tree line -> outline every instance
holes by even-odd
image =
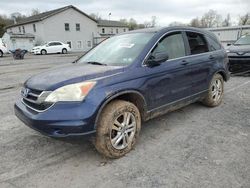
[[[224,19],[217,11],[213,10],[210,10],[200,17],[193,18],[189,23],[173,22],[168,25],[171,26],[187,26],[203,28],[221,27],[225,27],[233,25],[250,25],[250,12],[247,13],[238,17],[238,22],[236,23],[232,23],[231,16],[229,13]],[[33,9],[30,14],[24,15],[20,13],[17,12],[12,14],[8,16],[4,15],[0,15],[0,37],[4,34],[6,26],[14,24],[14,19],[17,23],[19,22],[27,17],[39,14],[40,13],[39,9]],[[157,17],[152,15],[151,20],[146,21],[143,23],[138,23],[134,18],[126,19],[120,19],[120,21],[126,25],[131,30],[139,29],[144,28],[148,28],[152,27],[159,26],[157,23]],[[97,20],[101,20],[103,18],[98,14],[93,13],[89,15]]]

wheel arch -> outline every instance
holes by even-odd
[[[224,81],[228,81],[228,77],[225,71],[224,70],[220,70],[218,71],[213,75],[218,74],[220,74],[223,78]]]
[[[133,90],[128,90],[124,91],[121,91],[117,93],[115,93],[109,96],[101,105],[98,110],[95,122],[95,127],[96,129],[97,122],[103,110],[111,101],[116,100],[122,100],[127,101],[132,103],[137,107],[140,112],[142,120],[145,120],[146,113],[147,103],[144,97],[139,91]]]

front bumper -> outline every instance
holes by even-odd
[[[248,71],[250,71],[250,57],[244,57],[232,56],[230,57],[229,58],[229,71],[233,73],[243,72]]]
[[[74,103],[70,104],[60,103],[54,105],[46,111],[42,112],[37,112],[29,108],[25,105],[20,100],[15,103],[15,113],[18,118],[28,126],[33,129],[47,136],[54,137],[63,137],[83,135],[87,135],[95,133],[95,108],[89,104],[79,103]]]
[[[34,54],[40,54],[41,52],[41,50],[32,50],[31,52]]]

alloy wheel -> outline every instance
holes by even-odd
[[[135,135],[136,127],[136,119],[134,115],[130,112],[125,112],[116,118],[112,126],[110,136],[111,143],[114,148],[118,150],[121,150],[125,148],[132,142]]]
[[[216,79],[216,81],[215,79],[212,85],[212,97],[214,101],[219,101],[222,96],[223,86],[223,85],[220,79]]]

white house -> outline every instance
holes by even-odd
[[[226,44],[231,44],[233,43],[242,36],[245,35],[250,35],[250,25],[247,25],[243,26],[235,26],[227,27],[211,28],[207,29],[212,32],[216,35],[223,45],[224,46],[228,45]]]
[[[74,6],[70,5],[65,7],[50,11],[26,18],[20,22],[6,27],[8,34],[30,34],[35,36],[34,45],[40,45],[43,43],[50,41],[61,41],[70,45],[73,51],[86,51],[93,47],[94,43],[94,39],[101,37],[100,32],[99,23],[94,19]],[[114,35],[118,28],[118,33],[125,31],[126,27],[125,29],[121,27],[116,25],[116,27],[113,27]],[[109,24],[107,27],[111,28]],[[102,24],[102,27],[106,26]],[[28,37],[26,40],[30,40]]]
[[[120,34],[121,33],[126,32],[128,31],[128,27],[127,25],[123,23],[118,21],[106,20],[98,20],[98,33],[102,36],[106,37],[107,36],[111,36],[116,34]]]

